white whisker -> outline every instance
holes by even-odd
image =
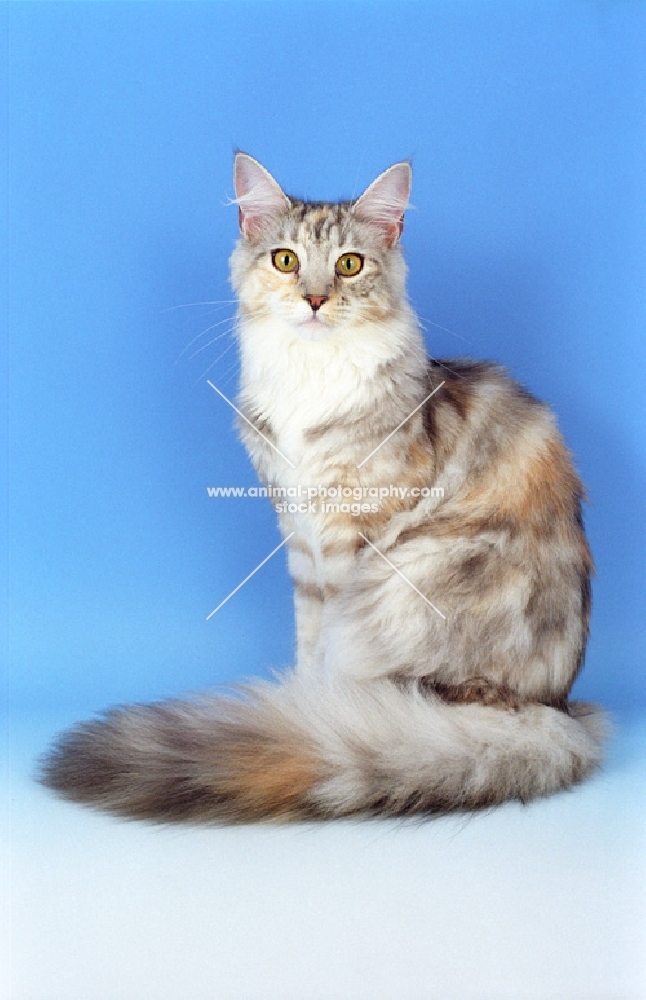
[[[222,386],[226,387],[233,376],[237,374],[240,369],[240,362],[237,358],[233,365],[229,366],[225,372],[223,377],[220,377],[219,381]]]
[[[165,309],[159,310],[163,313],[179,309],[204,306],[213,306],[218,307],[231,304],[235,304],[237,300],[234,299],[230,300],[223,300],[203,301],[181,304],[176,305],[164,308]]]
[[[232,333],[235,328],[235,323],[228,329],[226,329],[213,338],[208,342],[200,347],[196,350],[189,356],[189,360],[193,358],[207,348],[220,339]]]
[[[425,321],[419,325],[425,330],[424,323],[427,323],[434,327],[443,331],[472,346],[476,346],[473,341],[465,337],[446,327],[418,314],[418,319]]]
[[[456,377],[464,381],[469,381],[466,377],[462,375],[455,371],[445,364],[438,359],[433,357],[429,354],[428,356],[431,361],[438,365],[445,370],[449,372]]]
[[[198,384],[200,382],[231,348],[237,342],[233,339],[225,349],[209,366],[199,377],[194,384]]]
[[[232,329],[235,324],[235,318],[231,316],[211,325],[192,338],[186,345],[175,360],[175,364],[177,364],[181,358],[197,340],[212,330],[228,322],[233,324]]]

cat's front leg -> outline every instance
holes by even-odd
[[[308,666],[311,662],[320,635],[323,604],[319,590],[310,592],[299,585],[295,585],[295,593],[294,598],[296,626],[296,663],[299,668]]]
[[[296,632],[296,661],[298,668],[310,664],[320,633],[324,594],[318,583],[315,559],[308,545],[298,534],[294,534],[288,545],[288,565],[294,586],[294,597]]]

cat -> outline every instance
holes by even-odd
[[[380,175],[358,199],[333,204],[289,198],[260,162],[241,152],[235,155],[234,180],[240,235],[230,261],[231,282],[237,296],[241,377],[239,430],[261,480],[295,493],[299,484],[318,490],[313,504],[281,503],[280,521],[295,590],[296,664],[273,683],[260,681],[229,697],[209,696],[115,709],[62,735],[45,760],[41,779],[65,797],[129,817],[168,821],[240,822],[440,813],[537,798],[576,784],[599,766],[605,729],[603,711],[568,699],[582,665],[589,628],[591,559],[580,512],[584,492],[550,411],[494,363],[429,360],[406,291],[406,270],[400,241],[411,188],[411,165],[400,161]]]

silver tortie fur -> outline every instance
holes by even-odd
[[[396,485],[404,489],[353,510],[344,502],[300,511],[284,503],[280,518],[295,589],[297,644],[296,665],[274,683],[259,682],[230,697],[206,697],[116,709],[63,735],[43,763],[42,780],[66,797],[126,816],[164,821],[238,822],[440,812],[533,798],[564,789],[586,777],[600,762],[605,720],[598,708],[569,701],[569,692],[583,662],[589,621],[591,560],[581,519],[582,488],[550,411],[493,363],[427,359],[415,314],[407,301],[400,237],[411,184],[411,165],[399,162],[377,178],[359,199],[334,205],[290,199],[257,160],[238,152],[233,168],[241,234],[231,259],[231,280],[239,301],[238,330],[242,366],[239,408],[260,432],[240,420],[240,432],[261,480],[287,488],[302,484],[368,490]]]

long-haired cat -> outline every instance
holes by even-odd
[[[572,786],[599,764],[604,722],[599,709],[567,700],[583,661],[589,623],[591,559],[581,519],[582,488],[549,409],[491,363],[427,360],[415,314],[407,302],[400,238],[411,185],[411,166],[403,161],[384,171],[357,200],[332,204],[292,199],[255,159],[238,152],[233,172],[241,235],[231,258],[231,280],[239,301],[238,328],[241,357],[240,431],[261,480],[284,488],[309,486],[313,501],[281,504],[280,522],[295,588],[297,664],[274,683],[259,682],[230,697],[207,697],[119,708],[64,733],[44,763],[43,781],[71,799],[137,818],[231,822],[423,813],[488,806],[511,798],[524,801]]]

